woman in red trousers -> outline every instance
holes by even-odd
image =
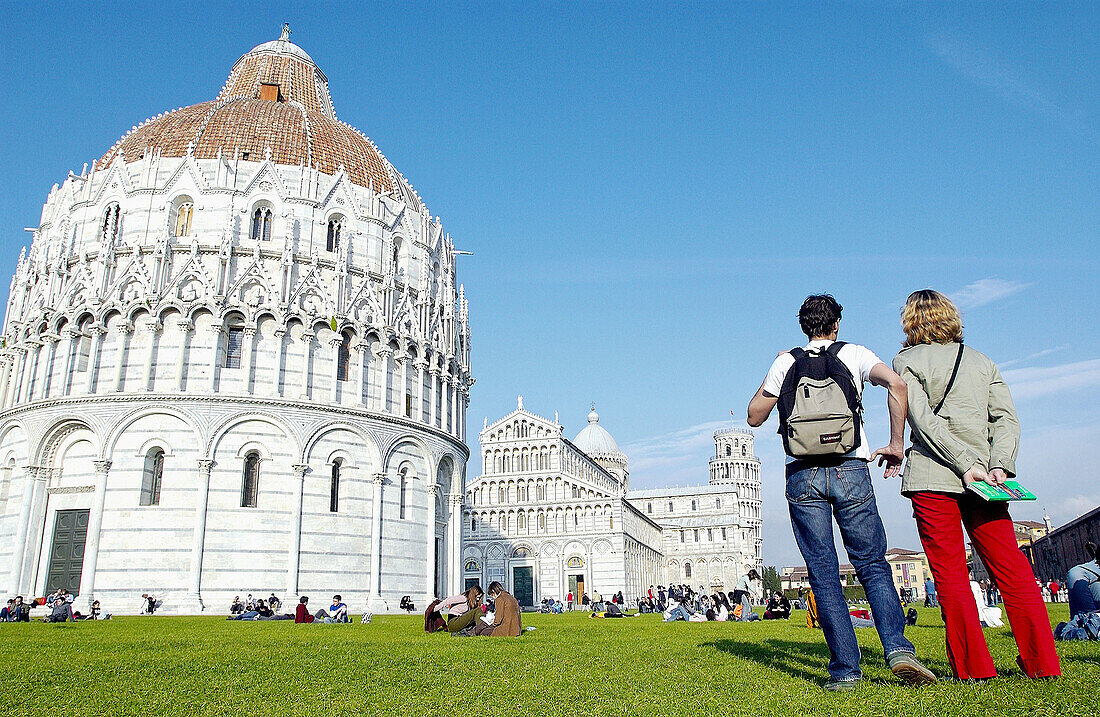
[[[928,289],[912,293],[902,312],[902,327],[906,335],[905,347],[894,360],[894,370],[906,381],[908,389],[908,418],[912,438],[902,479],[902,493],[911,499],[921,541],[927,554],[946,627],[947,653],[957,679],[988,679],[997,674],[983,634],[969,582],[963,528],[1000,590],[1019,652],[1018,665],[1029,677],[1052,677],[1061,675],[1049,618],[1029,562],[1018,547],[1006,502],[988,502],[965,488],[978,480],[997,485],[1012,477],[1021,432],[1010,393],[995,364],[983,354],[962,344],[962,322],[957,308],[946,296]]]

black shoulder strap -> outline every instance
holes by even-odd
[[[937,415],[943,406],[948,395],[956,379],[960,365],[964,349],[964,345],[960,343],[958,351],[950,378],[942,396],[940,401],[934,409],[932,414]]]
[[[834,356],[838,356],[839,350],[846,345],[846,342],[835,341],[825,350]]]
[[[800,358],[806,353],[803,349],[799,347],[795,347],[790,350],[789,353],[796,361]]]

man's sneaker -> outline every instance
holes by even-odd
[[[889,667],[894,674],[910,685],[921,686],[936,683],[938,678],[929,670],[920,663],[912,653],[900,651],[889,655],[887,659]]]
[[[831,679],[823,686],[825,690],[833,692],[838,692],[854,690],[859,686],[860,680],[858,679],[835,680]]]

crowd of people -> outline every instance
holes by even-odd
[[[94,600],[86,614],[72,608],[76,597],[66,589],[58,588],[55,592],[46,597],[27,601],[20,595],[7,600],[6,604],[0,610],[0,622],[31,622],[31,609],[37,606],[46,607],[50,613],[40,620],[49,623],[110,619],[111,615],[102,612],[99,600]]]
[[[278,612],[282,606],[280,599],[272,592],[267,599],[254,599],[252,594],[247,594],[245,600],[241,601],[240,596],[235,596],[230,606],[230,613],[226,620],[292,620],[296,623],[347,623],[351,622],[347,607],[339,593],[333,596],[331,605],[327,610],[322,608],[311,614],[308,607],[309,596],[301,596],[293,614]],[[365,613],[362,622],[370,622],[370,613]]]

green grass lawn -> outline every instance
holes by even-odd
[[[985,631],[1002,677],[981,685],[941,684],[919,690],[902,685],[885,669],[875,630],[857,630],[864,655],[865,680],[859,691],[837,695],[822,691],[828,653],[820,631],[806,628],[803,613],[797,612],[789,622],[663,624],[658,615],[616,620],[589,620],[584,613],[524,616],[524,624],[538,628],[517,639],[462,638],[424,634],[420,617],[383,616],[368,625],[296,625],[291,622],[230,622],[214,617],[130,617],[92,624],[0,624],[0,715],[282,715],[586,715],[757,715],[761,714],[940,715],[1079,715],[1095,713],[1100,675],[1100,643],[1058,643],[1064,676],[1058,681],[1030,681],[1017,673],[1015,647],[1008,627]],[[925,663],[941,676],[949,674],[938,610],[921,609],[919,625],[906,631]],[[1052,620],[1064,619],[1065,605],[1051,606]]]

